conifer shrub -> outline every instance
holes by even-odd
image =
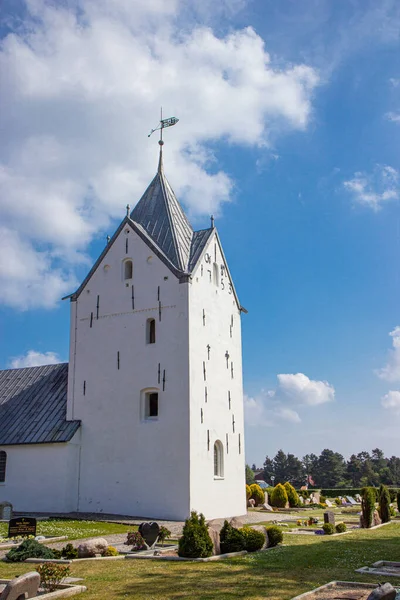
[[[362,526],[365,528],[370,528],[372,523],[373,514],[375,509],[375,504],[376,496],[375,491],[372,487],[367,487],[362,489],[362,502],[361,506],[362,510]]]
[[[379,489],[379,511],[382,523],[386,523],[391,520],[390,509],[390,495],[387,486],[381,485]]]
[[[213,544],[209,534],[207,526],[205,522],[205,518],[203,514],[198,515],[196,511],[192,511],[190,517],[185,522],[182,536],[179,540],[178,555],[182,557],[191,558],[205,558],[211,556],[213,551]]]
[[[346,524],[342,522],[343,523],[338,523],[335,528],[337,533],[342,533],[348,530]]]
[[[61,558],[70,559],[77,559],[78,557],[78,550],[70,543],[66,544],[62,549],[61,552]]]
[[[221,554],[224,554],[232,552],[239,552],[245,550],[246,542],[245,535],[242,530],[236,529],[225,520],[222,528],[220,532],[220,548]]]
[[[300,502],[299,497],[294,487],[288,482],[287,481],[284,485],[287,494],[289,505],[292,508],[299,506]]]
[[[248,501],[251,497],[251,491],[250,486],[246,484],[246,500]]]
[[[265,497],[264,492],[261,487],[257,484],[253,484],[250,486],[251,494],[251,498],[255,500],[255,505],[258,506],[256,505],[264,504]]]
[[[41,544],[37,541],[33,539],[28,539],[21,544],[15,548],[11,549],[6,556],[7,559],[12,562],[22,562],[29,558],[44,558],[53,559],[54,555],[53,551],[49,548]]]
[[[277,484],[274,488],[272,492],[270,500],[270,504],[275,507],[281,508],[285,508],[288,501],[287,493],[285,487],[281,484]]]
[[[331,535],[335,532],[335,528],[333,524],[329,523],[324,523],[323,527],[322,528],[324,532],[325,535]]]
[[[400,513],[400,489],[397,493],[397,508]]]
[[[245,544],[244,549],[248,552],[254,552],[260,550],[264,546],[266,539],[264,534],[260,531],[254,529],[248,526],[246,526],[239,530],[244,537],[244,542]]]
[[[268,540],[268,547],[272,547],[276,546],[283,541],[283,534],[280,528],[276,526],[271,526],[267,528]]]

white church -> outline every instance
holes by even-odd
[[[69,298],[71,309],[69,363],[0,371],[0,501],[10,501],[17,512],[98,513],[177,520],[184,520],[192,510],[202,511],[208,519],[246,514],[241,337],[241,308],[213,219],[210,228],[198,231],[193,230],[165,176],[160,145],[160,156],[157,174],[131,213],[127,206],[127,214],[81,285]]]

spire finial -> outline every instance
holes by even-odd
[[[127,204],[126,209],[126,216],[129,217],[130,211],[130,206],[131,205]]]
[[[212,214],[210,218],[211,220],[211,228],[214,228],[215,226],[214,221],[215,223],[214,217]]]
[[[174,125],[178,123],[179,119],[175,117],[171,117],[163,120],[162,110],[162,106],[161,108],[160,119],[159,123],[156,128],[151,130],[148,136],[149,138],[152,134],[152,133],[158,130],[160,131],[160,135],[159,144],[160,148],[159,159],[158,172],[160,173],[163,167],[162,158],[162,146],[164,145],[163,136],[163,129]]]

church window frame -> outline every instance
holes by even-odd
[[[155,344],[156,342],[156,320],[153,318],[148,318],[146,322],[146,343],[149,344]]]
[[[2,450],[0,450],[0,484],[5,483],[6,477],[7,456],[7,455],[6,451]]]
[[[159,419],[160,413],[160,394],[158,388],[147,388],[141,391],[141,399],[142,421],[155,421]]]
[[[131,281],[133,278],[133,263],[132,259],[129,258],[124,260],[122,264],[123,266],[123,273],[122,273],[124,282],[125,281]]]
[[[224,479],[224,448],[222,443],[220,440],[216,440],[214,444],[214,451],[213,455],[214,461],[214,479]]]

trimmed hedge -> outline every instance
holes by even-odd
[[[285,490],[286,489],[289,505],[291,508],[298,507],[300,503],[300,501],[297,493],[293,486],[288,482],[287,481],[284,485]]]
[[[366,528],[370,528],[372,524],[373,515],[375,508],[375,500],[376,502],[375,492],[374,488],[370,487],[365,487],[367,488],[363,488],[362,499],[362,516],[363,526]]]
[[[261,504],[264,504],[265,496],[264,492],[261,487],[257,484],[252,484],[251,486],[250,484],[251,498],[256,501],[255,502],[256,507],[257,506]]]
[[[244,537],[245,545],[245,549],[249,552],[254,552],[259,550],[263,547],[266,540],[265,535],[260,531],[253,529],[248,526],[241,528],[240,531]]]
[[[276,526],[270,526],[272,527],[267,527],[268,541],[269,548],[270,547],[272,547],[276,546],[283,541],[283,534],[280,528]]]
[[[391,518],[390,511],[390,497],[388,488],[384,485],[381,485],[379,489],[379,510],[382,523],[390,522]]]
[[[285,488],[282,484],[278,484],[274,488],[269,499],[270,506],[281,508],[285,508],[288,501],[288,496]]]

